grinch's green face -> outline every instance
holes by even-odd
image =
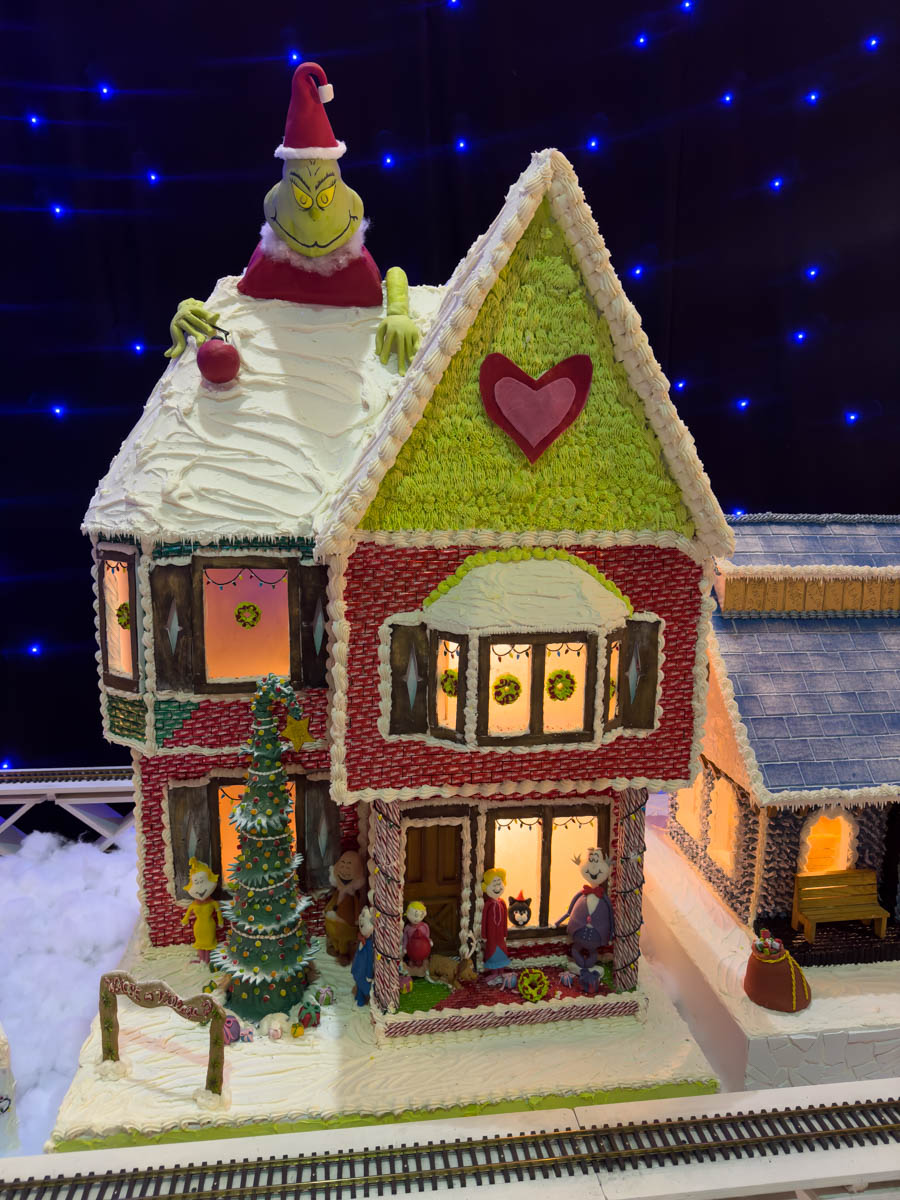
[[[285,161],[282,181],[267,194],[264,209],[267,222],[273,230],[287,245],[300,254],[312,257],[322,256],[346,244],[361,225],[364,210],[361,198],[344,183],[336,159],[296,159]]]

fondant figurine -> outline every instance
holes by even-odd
[[[598,962],[601,950],[608,949],[614,935],[614,920],[612,907],[605,890],[612,867],[600,848],[592,848],[587,851],[582,864],[582,856],[578,855],[572,860],[579,866],[585,882],[581,891],[573,897],[566,914],[554,923],[558,927],[566,923],[566,930],[571,942],[571,957],[579,968],[581,987],[587,992],[595,992],[599,983],[599,974],[590,970]]]
[[[517,927],[521,928],[527,926],[531,919],[531,906],[532,902],[531,898],[525,899],[521,890],[516,898],[510,898],[508,906],[508,915],[511,922]]]
[[[219,876],[211,871],[209,866],[192,857],[189,860],[189,878],[185,890],[192,898],[192,902],[185,911],[181,923],[184,927],[193,918],[193,946],[198,955],[193,961],[209,964],[211,951],[217,947],[216,927],[224,924],[219,902],[211,898],[218,885]]]
[[[413,900],[407,907],[405,914],[407,923],[403,928],[402,948],[409,974],[413,976],[424,977],[427,972],[429,958],[431,954],[432,944],[429,927],[426,921],[427,912],[423,903]]]
[[[326,936],[326,950],[343,965],[349,965],[356,948],[358,919],[362,905],[362,894],[366,879],[365,868],[362,858],[358,852],[349,850],[344,852],[329,871],[329,877],[334,889],[325,905],[324,916]]]
[[[264,202],[265,220],[258,245],[237,288],[247,297],[341,307],[381,307],[383,300],[380,272],[364,244],[366,225],[362,199],[344,183],[338,161],[347,147],[336,140],[324,107],[334,95],[322,66],[306,61],[295,70],[283,141],[274,154],[283,161],[282,180],[269,191]],[[375,350],[384,364],[395,351],[401,375],[417,349],[420,335],[409,313],[407,276],[396,266],[386,274],[387,312],[377,331]],[[184,351],[187,336],[193,336],[198,346],[216,334],[219,314],[207,312],[200,301],[189,299],[181,302],[170,326],[173,342],[166,357],[177,358]]]
[[[354,980],[353,992],[358,1006],[363,1006],[368,1002],[374,975],[374,923],[371,910],[365,906],[360,912],[358,926],[358,945],[351,966],[351,973]]]
[[[506,883],[506,870],[494,867],[485,871],[482,881],[483,903],[481,932],[484,946],[484,968],[499,973],[487,981],[491,986],[515,988],[517,975],[507,969],[512,965],[507,950],[506,940],[508,924],[507,904],[502,898]]]

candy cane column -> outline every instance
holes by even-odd
[[[647,789],[627,788],[619,793],[618,802],[619,813],[617,843],[618,870],[614,914],[615,918],[614,961],[614,981],[618,991],[626,991],[636,986],[638,977],[639,943],[642,915],[643,866],[645,848],[644,833]]]
[[[401,827],[398,803],[376,800],[373,805],[374,819],[370,826],[372,853],[371,873],[373,893],[375,956],[373,994],[375,1004],[382,1013],[396,1011],[399,993],[399,978],[398,969],[402,954],[402,931],[403,865],[401,861]]]

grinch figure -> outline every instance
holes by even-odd
[[[209,964],[211,951],[217,946],[217,927],[223,924],[220,903],[212,898],[220,878],[209,866],[192,856],[189,861],[189,880],[184,890],[193,898],[182,918],[182,927],[193,919],[193,946],[198,955],[193,961]]]
[[[305,61],[294,73],[284,138],[274,155],[283,161],[282,179],[266,194],[261,238],[237,288],[247,297],[340,307],[381,307],[383,300],[380,272],[364,244],[366,225],[362,199],[344,182],[338,162],[347,146],[336,140],[323,105],[333,98],[333,90],[319,64]],[[401,375],[418,347],[420,334],[409,313],[407,276],[396,266],[386,274],[387,312],[377,331],[375,349],[384,364],[395,351]],[[170,326],[173,342],[165,356],[177,359],[186,346],[186,336],[193,336],[198,346],[217,335],[219,314],[206,311],[201,302],[189,298],[181,303]]]

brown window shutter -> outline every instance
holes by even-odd
[[[657,621],[631,620],[626,623],[626,630],[620,654],[619,675],[621,725],[625,728],[652,728],[654,722],[658,675],[658,639],[659,627]]]
[[[392,689],[390,732],[395,734],[427,732],[428,724],[428,698],[429,642],[427,629],[424,624],[414,626],[394,625],[391,630],[390,662]]]
[[[298,849],[303,859],[300,869],[301,884],[307,892],[329,887],[329,872],[340,854],[340,816],[338,806],[331,800],[328,780],[308,780],[296,777],[297,798],[295,810]]]
[[[304,687],[327,687],[328,624],[327,595],[328,568],[324,566],[301,564],[299,569],[300,577],[300,612],[302,683]]]
[[[208,784],[173,786],[168,791],[169,816],[176,899],[188,899],[185,889],[189,879],[189,859],[194,857],[208,865],[214,873],[221,875],[221,853],[218,820],[217,792],[215,783]],[[221,877],[216,895],[220,895],[226,883]]]
[[[156,668],[156,685],[158,690],[193,691],[193,643],[192,604],[193,594],[190,565],[157,564],[150,570],[150,581],[154,635],[154,653]]]

